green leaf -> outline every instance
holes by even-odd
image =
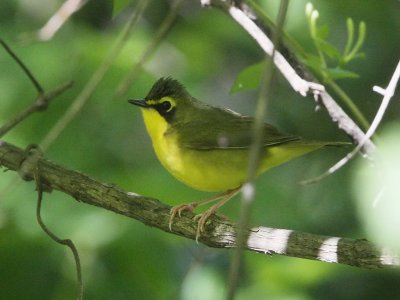
[[[326,25],[323,25],[317,28],[316,35],[318,39],[324,40],[328,37],[329,33],[329,26],[325,24]]]
[[[238,75],[230,91],[231,94],[246,90],[251,90],[256,89],[259,85],[261,80],[262,72],[264,71],[265,67],[265,62],[263,61],[258,63],[257,63],[243,69]]]
[[[334,46],[328,42],[324,40],[320,40],[319,42],[320,48],[323,52],[325,54],[330,58],[333,59],[338,60],[341,58],[341,54],[339,50]]]
[[[119,13],[125,8],[130,5],[131,5],[131,1],[129,0],[114,0],[113,3],[113,17],[117,15]]]
[[[360,52],[356,54],[353,58],[354,59],[364,59],[366,58],[366,54],[364,52]]]
[[[334,80],[347,78],[352,79],[359,78],[359,76],[357,73],[337,67],[335,68],[330,68],[326,69],[327,74]]]
[[[307,54],[306,57],[302,58],[301,61],[307,66],[311,68],[315,71],[319,72],[319,71],[321,68],[321,60],[319,56],[312,54]]]
[[[340,61],[341,65],[344,65],[348,63],[352,60],[361,56],[358,55],[362,52],[359,52],[363,45],[365,39],[366,33],[366,26],[365,22],[361,21],[359,24],[359,28],[358,37],[356,44],[352,46],[349,40],[353,38],[353,36],[350,37],[350,33],[352,29],[348,29],[349,31],[349,39],[343,56]],[[348,28],[352,28],[355,26],[349,24],[352,24],[352,21],[349,21],[348,24]]]
[[[347,18],[346,25],[347,23],[347,36],[348,36],[345,49],[344,52],[344,56],[347,56],[350,52],[353,45],[354,35],[354,23],[352,19],[351,18]]]

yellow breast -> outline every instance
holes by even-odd
[[[146,128],[151,138],[154,150],[158,158],[162,164],[173,176],[187,185],[199,190],[206,191],[223,191],[235,188],[241,185],[245,179],[246,173],[247,151],[239,150],[233,155],[228,149],[230,160],[226,156],[226,151],[216,150],[207,151],[199,150],[193,150],[179,147],[177,140],[177,134],[172,130],[166,121],[157,111],[150,109],[142,109],[142,111]]]
[[[158,158],[164,167],[171,173],[176,177],[182,172],[182,169],[184,169],[181,158],[180,150],[176,142],[176,135],[171,130],[168,135],[169,125],[163,117],[156,111],[152,109],[142,109],[142,112],[144,120],[148,133],[151,138],[154,150]]]

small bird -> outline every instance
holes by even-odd
[[[194,216],[198,223],[196,235],[197,241],[203,231],[207,219],[240,191],[247,178],[249,152],[252,142],[252,134],[254,118],[242,115],[231,110],[212,106],[199,101],[190,95],[182,84],[170,77],[159,79],[152,87],[147,96],[142,100],[132,99],[127,102],[140,107],[143,115],[145,125],[152,141],[154,150],[161,164],[176,178],[187,185],[197,190],[221,193],[216,196],[201,201],[178,205],[171,209],[169,225],[171,231],[175,216],[185,210],[193,211],[197,206],[220,200],[202,213]],[[297,157],[326,146],[338,146],[348,143],[334,142],[309,141],[297,136],[284,134],[271,125],[264,123],[262,149],[257,175]]]

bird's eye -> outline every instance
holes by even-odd
[[[169,112],[172,108],[172,106],[170,102],[169,101],[165,101],[160,104],[162,108],[165,112]]]

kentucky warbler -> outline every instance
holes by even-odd
[[[163,166],[176,178],[189,186],[202,191],[223,192],[217,196],[201,201],[176,206],[171,209],[171,214],[169,223],[170,229],[175,216],[185,210],[192,210],[202,204],[220,200],[203,213],[196,216],[198,223],[196,240],[203,231],[206,220],[239,191],[247,176],[247,170],[249,151],[252,139],[253,118],[241,115],[230,110],[211,106],[201,102],[191,96],[179,82],[170,78],[161,78],[155,83],[146,97],[141,100],[129,100],[129,103],[139,106],[142,112],[145,124],[156,154]],[[258,175],[276,166],[302,155],[328,145],[341,145],[346,143],[308,141],[297,136],[284,134],[272,126],[265,123],[263,127],[263,149],[258,170]]]

